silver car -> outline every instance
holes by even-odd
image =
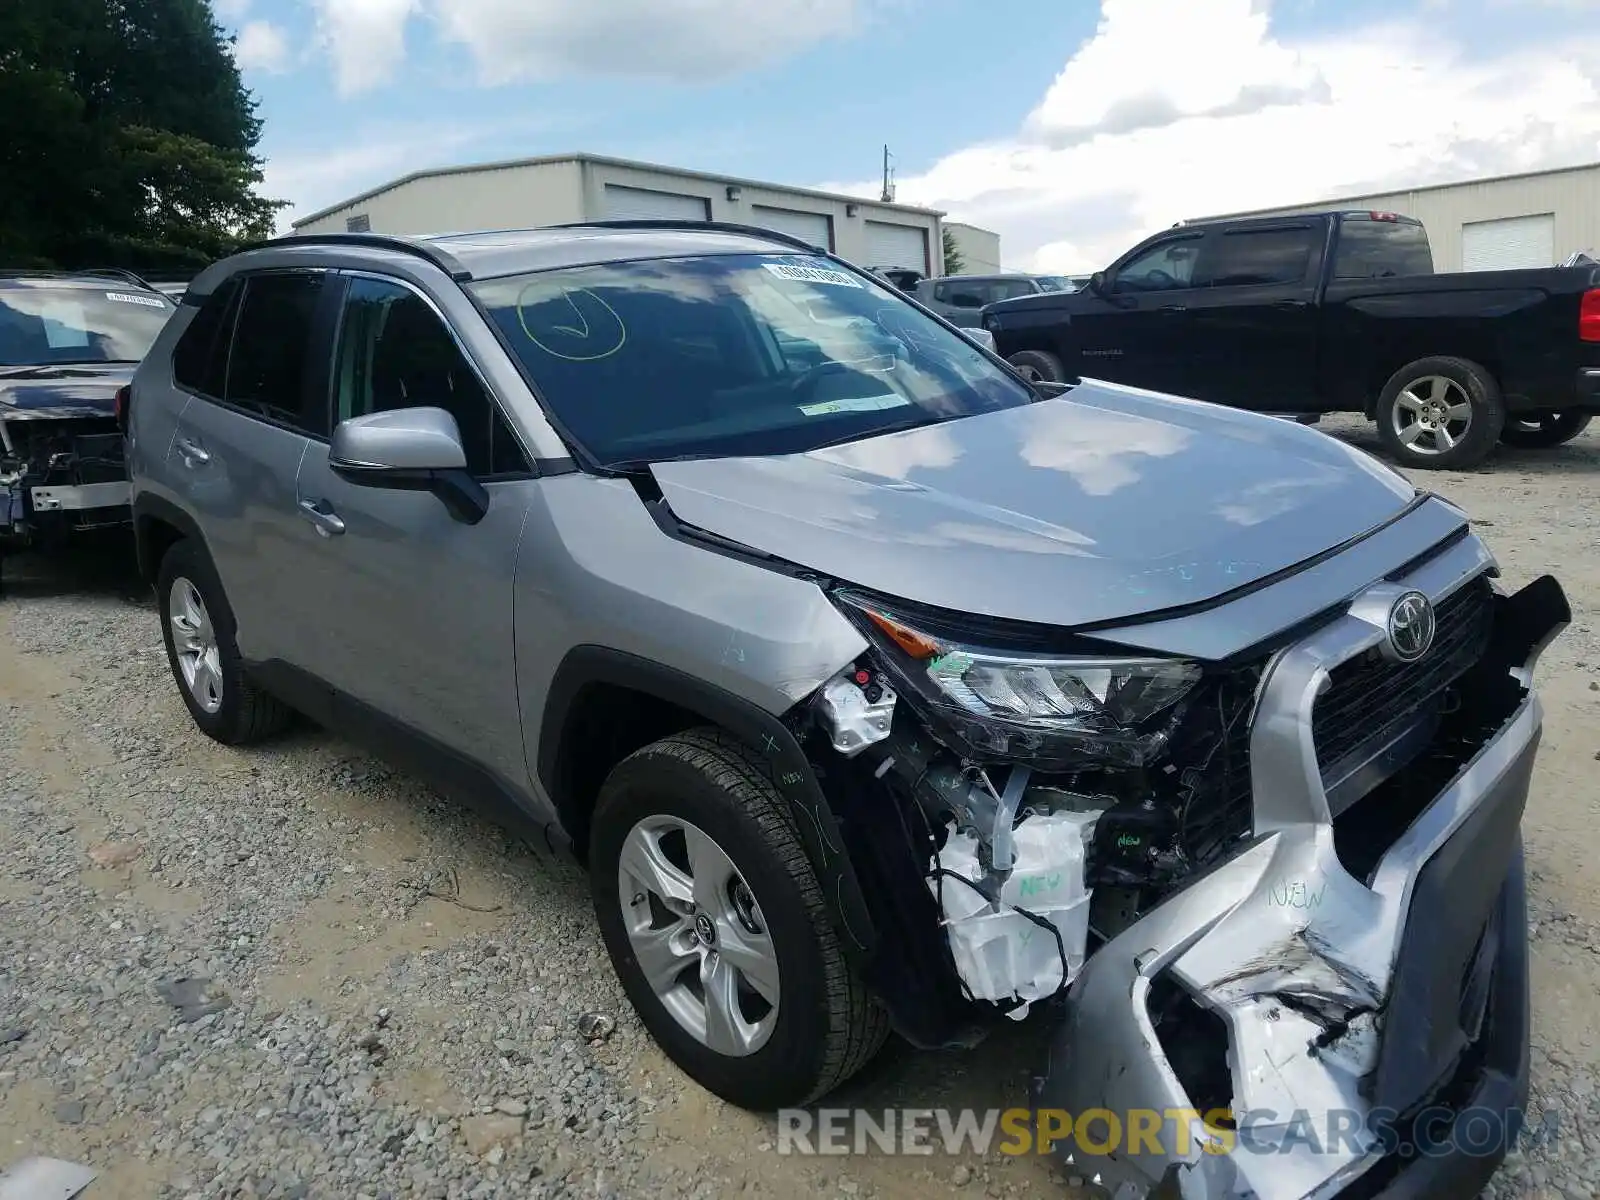
[[[140,562],[156,589],[174,680],[199,729],[230,745],[268,737],[298,713],[350,735],[588,867],[599,926],[628,996],[667,1055],[718,1096],[757,1110],[803,1105],[829,1093],[872,1058],[891,1028],[920,1047],[963,1045],[1036,1005],[1055,1030],[1034,1103],[1078,1168],[1126,1197],[1470,1196],[1504,1155],[1527,1091],[1528,987],[1519,823],[1540,730],[1532,664],[1570,614],[1551,577],[1508,595],[1465,515],[1357,450],[1293,423],[1091,381],[1054,396],[1033,391],[992,354],[873,276],[773,232],[699,223],[621,222],[423,239],[341,235],[290,237],[216,264],[197,278],[132,384],[128,445]],[[1114,1136],[1084,1123],[1093,1110],[1131,1131],[1142,1114],[1165,1123],[1149,1137]],[[1487,1112],[1505,1136],[1469,1146],[1454,1131]],[[1307,1143],[1303,1121],[1345,1136]]]

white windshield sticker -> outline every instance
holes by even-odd
[[[807,416],[815,416],[849,412],[865,412],[896,408],[909,405],[909,400],[891,393],[876,396],[851,398],[822,402],[800,406],[800,411]]]
[[[861,288],[861,283],[846,272],[832,269],[783,263],[762,263],[766,270],[778,277],[796,281],[828,285]]]
[[[117,292],[105,292],[105,296],[108,300],[157,308],[162,308],[166,307],[165,301],[157,298]]]

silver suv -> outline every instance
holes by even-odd
[[[350,735],[588,865],[599,926],[629,997],[655,1038],[687,1073],[733,1103],[766,1110],[819,1098],[867,1062],[891,1028],[923,1047],[964,1045],[1037,1004],[1059,1024],[1036,1097],[1042,1132],[1090,1109],[1161,1124],[1135,1139],[1078,1122],[1056,1148],[1127,1196],[1473,1195],[1506,1149],[1429,1144],[1486,1112],[1509,1132],[1526,1094],[1528,990],[1519,826],[1540,724],[1531,664],[1569,615],[1559,584],[1548,576],[1509,596],[1463,513],[1338,440],[1270,418],[1094,382],[1041,396],[990,353],[873,276],[774,233],[716,225],[629,222],[410,240],[354,235],[285,238],[201,273],[133,382],[128,447],[140,561],[155,587],[174,677],[199,729],[228,744],[267,737],[298,713]]]

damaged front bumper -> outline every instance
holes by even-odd
[[[54,419],[35,416],[25,420],[14,414],[0,421],[0,550],[46,543],[76,531],[128,524],[131,518],[121,435],[113,418],[97,415],[77,415]]]
[[[1437,603],[1483,569],[1482,547],[1470,539],[1353,602],[1347,614],[1276,656],[1263,679],[1250,738],[1253,838],[1243,853],[1200,876],[1096,950],[1075,980],[1034,1104],[1071,1120],[1098,1113],[1095,1136],[1056,1143],[1078,1174],[1098,1178],[1116,1200],[1303,1200],[1474,1196],[1516,1137],[1527,1088],[1527,953],[1519,826],[1540,731],[1540,704],[1530,688],[1533,661],[1570,615],[1558,584],[1548,578],[1496,603],[1494,636],[1472,684],[1489,708],[1485,734],[1440,775],[1437,755],[1402,769],[1355,801],[1345,779],[1325,779],[1314,738],[1314,709],[1334,667],[1368,653],[1385,638],[1384,618],[1401,590],[1420,590]],[[1375,847],[1370,833],[1387,821],[1394,827]]]

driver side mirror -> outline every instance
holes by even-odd
[[[368,414],[341,422],[334,430],[329,455],[329,467],[340,477],[357,486],[430,492],[437,496],[456,519],[474,525],[488,512],[489,494],[467,470],[466,455],[454,416],[440,407],[415,407]]]
[[[1096,271],[1090,277],[1087,283],[1088,290],[1099,296],[1104,297],[1109,295],[1107,288],[1108,284],[1106,273],[1102,271]]]

